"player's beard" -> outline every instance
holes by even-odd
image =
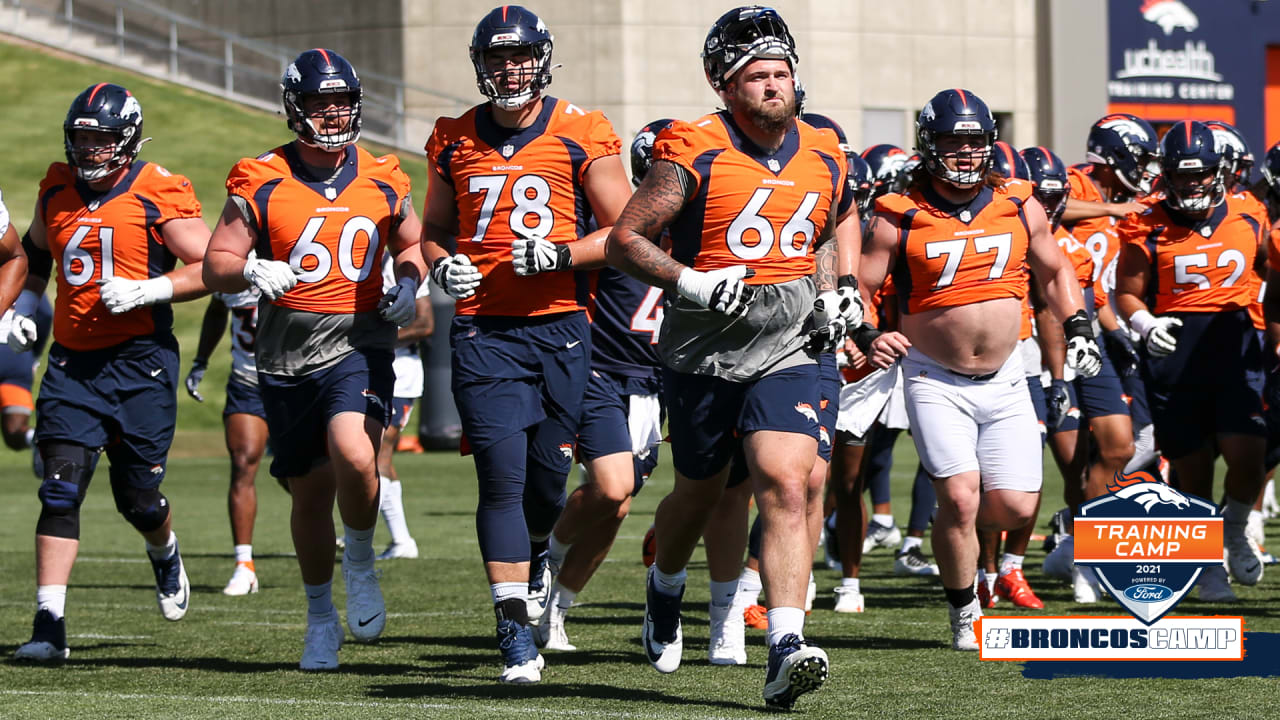
[[[795,107],[794,98],[787,98],[777,95],[784,101],[782,105],[770,105],[766,101],[774,98],[765,98],[758,102],[754,102],[748,98],[739,95],[734,98],[734,104],[745,110],[753,125],[762,131],[771,134],[781,132],[786,129],[795,116]]]

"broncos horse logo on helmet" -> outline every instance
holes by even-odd
[[[1128,113],[1112,113],[1098,120],[1091,128],[1087,139],[1086,158],[1089,162],[1110,167],[1125,188],[1136,194],[1146,194],[1151,192],[1153,180],[1160,174],[1160,151],[1154,129],[1146,120]]]
[[[663,118],[651,122],[642,127],[631,144],[630,157],[633,185],[638,186],[647,174],[652,165],[652,154],[656,135],[670,126],[675,120]]]
[[[1213,133],[1219,149],[1224,155],[1229,165],[1229,173],[1233,178],[1233,184],[1240,185],[1248,185],[1255,160],[1243,136],[1234,126],[1222,121],[1209,121],[1205,124]],[[1235,188],[1228,188],[1229,192]]]
[[[87,181],[98,180],[132,164],[145,140],[142,136],[143,119],[140,104],[125,87],[109,83],[98,83],[85,89],[72,102],[64,121],[64,145],[67,161],[81,179]],[[101,137],[105,144],[95,145],[73,142],[76,131],[90,131]],[[92,159],[107,149],[111,150],[108,158],[96,162]]]
[[[283,103],[289,127],[304,144],[328,151],[339,150],[358,141],[361,128],[362,88],[354,67],[338,53],[321,47],[302,52],[286,69],[281,82]],[[305,106],[308,96],[347,95],[347,105],[337,104],[338,109],[309,114]],[[323,119],[335,113],[348,115],[349,121],[344,127],[333,131],[325,131]]]

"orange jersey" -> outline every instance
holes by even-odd
[[[691,123],[677,121],[657,136],[652,157],[676,163],[691,174],[696,184],[693,195],[671,227],[673,258],[702,272],[744,264],[756,273],[744,282],[754,285],[784,283],[814,274],[814,242],[838,210],[839,198],[845,187],[846,157],[834,132],[816,129],[798,119],[777,151],[766,156],[742,134],[728,114],[723,112],[705,116]]]
[[[1088,288],[1093,282],[1094,272],[1093,257],[1084,246],[1068,231],[1060,226],[1053,232],[1058,245],[1072,266],[1078,282],[1082,288]]]
[[[40,185],[37,209],[45,224],[48,247],[58,268],[53,338],[62,345],[73,350],[90,350],[108,347],[141,336],[172,331],[172,310],[167,302],[140,308],[115,316],[100,301],[98,280],[114,277],[141,280],[160,276],[174,269],[177,259],[165,245],[159,228],[170,219],[201,218],[201,207],[189,180],[152,163],[137,160],[115,187],[101,195],[77,179],[73,170],[65,163],[52,163]]]
[[[1028,293],[1026,262],[1030,236],[1023,206],[1031,196],[1032,184],[1019,180],[1006,180],[1002,188],[983,186],[978,196],[961,209],[945,210],[935,203],[943,203],[930,189],[913,188],[902,194],[889,194],[877,199],[876,213],[899,226],[899,243],[892,273],[900,298],[900,310],[905,313],[970,304],[1005,297],[1023,299]]]
[[[1189,218],[1161,202],[1143,213],[1126,217],[1117,228],[1123,242],[1139,248],[1150,264],[1152,276],[1147,293],[1155,302],[1148,302],[1152,312],[1159,314],[1173,311],[1210,312],[1247,308],[1258,295],[1252,267],[1262,239],[1262,224],[1249,211],[1249,206],[1233,196],[1212,210],[1208,218],[1202,221]]]
[[[458,213],[457,253],[466,254],[484,277],[473,296],[457,301],[456,313],[466,315],[531,316],[585,309],[588,289],[586,274],[565,272],[522,277],[515,273],[511,255],[513,241],[525,235],[538,235],[558,245],[575,241],[586,234],[591,210],[582,187],[587,169],[596,159],[621,153],[621,142],[608,119],[599,111],[587,112],[563,100],[545,96],[541,112],[531,127],[515,131],[497,126],[487,103],[471,109],[458,118],[439,118],[425,148],[437,177],[453,187]]]
[[[297,285],[272,304],[282,307],[326,314],[340,314],[374,311],[383,293],[380,263],[386,243],[404,213],[411,183],[393,154],[376,158],[361,148],[348,146],[343,168],[331,183],[312,181],[291,143],[254,158],[241,159],[232,169],[225,184],[229,193],[246,200],[258,230],[257,257],[284,261],[301,270]]]
[[[1109,293],[1115,289],[1115,264],[1121,243],[1115,229],[1118,220],[1108,214],[1078,221],[1068,228],[1077,241],[1091,255],[1093,262],[1093,280],[1095,308],[1099,308],[1106,304]],[[1102,203],[1107,201],[1090,178],[1090,168],[1069,168],[1070,197],[1079,200]]]

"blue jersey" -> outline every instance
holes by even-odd
[[[591,328],[593,349],[591,364],[592,370],[633,378],[658,380],[660,364],[656,349],[663,315],[663,292],[612,267],[607,267],[598,271]]]

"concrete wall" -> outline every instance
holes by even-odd
[[[915,112],[940,88],[963,86],[981,95],[996,112],[1011,113],[1014,144],[1032,143],[1037,129],[1037,74],[1035,70],[1036,1],[1027,0],[776,0],[773,4],[792,28],[801,58],[800,73],[809,94],[808,109],[830,115],[844,126],[851,143],[860,148],[886,138],[863,137],[863,108],[893,111],[900,115],[901,137],[912,138]],[[550,92],[585,107],[605,110],[625,140],[650,120],[660,117],[694,118],[715,108],[717,100],[705,81],[699,54],[708,28],[730,4],[667,0],[543,0],[526,6],[539,13],[556,37],[554,59],[561,64]],[[480,102],[467,52],[471,32],[487,7],[440,0],[415,0],[404,4],[404,68],[410,81]],[[420,96],[415,104],[426,115],[453,113],[447,103]]]
[[[1037,0],[1037,61],[1039,76],[1039,128],[1033,141],[1050,146],[1068,164],[1084,161],[1086,137],[1090,126],[1106,113],[1108,101],[1106,83],[1108,75],[1108,32],[1106,0]]]

